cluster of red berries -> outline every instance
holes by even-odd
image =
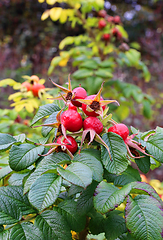
[[[50,149],[46,155],[50,154],[54,151],[66,151],[73,159],[73,155],[78,149],[78,145],[74,136],[78,137],[81,136],[81,142],[80,146],[79,153],[84,142],[89,145],[94,140],[98,142],[107,148],[107,149],[110,156],[109,148],[103,140],[100,135],[104,133],[111,132],[115,133],[122,137],[126,146],[132,144],[136,144],[132,142],[133,135],[129,136],[129,131],[126,125],[121,123],[117,123],[112,120],[107,124],[103,124],[103,120],[107,118],[106,114],[107,110],[106,105],[110,103],[117,102],[116,100],[104,100],[101,96],[103,85],[103,83],[99,91],[96,95],[92,95],[88,96],[86,90],[80,86],[72,90],[70,78],[69,79],[68,89],[65,88],[53,82],[53,84],[65,93],[60,96],[53,99],[62,99],[65,103],[65,108],[61,109],[57,115],[56,122],[48,124],[43,124],[40,126],[49,126],[57,128],[57,133],[53,143],[48,144],[44,144],[44,146],[50,146]],[[109,129],[110,122],[113,125]],[[69,107],[65,110],[63,109]]]
[[[79,152],[80,153],[82,146],[84,142],[88,145],[94,140],[102,145],[106,148],[111,159],[112,159],[108,145],[104,142],[100,135],[111,132],[116,134],[120,136],[123,140],[128,152],[129,156],[133,158],[138,158],[143,157],[138,153],[141,152],[146,155],[148,155],[145,148],[139,143],[134,140],[134,137],[138,134],[133,134],[129,136],[129,130],[126,125],[121,123],[117,123],[107,115],[108,108],[106,106],[111,103],[119,103],[115,100],[105,100],[101,97],[101,93],[103,88],[103,84],[97,94],[88,96],[86,90],[80,86],[76,88],[72,89],[71,85],[70,76],[68,79],[68,89],[57,84],[53,82],[52,83],[57,87],[65,93],[60,96],[53,99],[60,99],[65,102],[65,106],[59,111],[56,118],[56,122],[47,124],[43,124],[39,126],[46,126],[53,127],[57,128],[57,133],[55,138],[52,143],[44,144],[42,145],[51,147],[48,152],[44,156],[51,154],[53,152],[62,151],[67,152],[72,159],[74,154],[78,149],[78,145],[74,136],[81,137]],[[66,106],[68,108],[65,110],[64,110]],[[109,127],[111,123],[113,126]]]
[[[117,15],[113,17],[114,16],[109,16],[105,10],[103,9],[98,12],[98,17],[99,15],[100,19],[98,22],[98,27],[100,30],[105,29],[108,23],[111,28],[109,33],[104,33],[102,37],[106,42],[109,42],[113,36],[116,40],[120,40],[122,39],[122,35],[118,28],[117,29],[115,25],[117,25],[121,24],[121,20],[120,16]]]
[[[34,97],[39,97],[39,92],[44,89],[45,89],[45,86],[44,85],[39,83],[39,79],[38,76],[34,75],[33,75],[30,77],[30,81],[26,81],[21,84],[21,91],[25,92],[32,91]]]

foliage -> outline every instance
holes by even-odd
[[[72,75],[76,85],[80,82],[87,90],[89,94],[93,94],[97,92],[102,82],[106,82],[104,86],[105,97],[116,98],[122,106],[121,112],[116,108],[114,109],[117,120],[122,121],[128,117],[130,113],[134,114],[137,112],[137,108],[134,103],[142,104],[141,111],[140,109],[142,115],[149,119],[152,115],[151,105],[154,103],[154,99],[150,96],[142,92],[141,88],[138,87],[133,84],[126,83],[119,79],[113,81],[115,69],[125,67],[130,68],[135,68],[139,74],[141,79],[142,79],[149,83],[150,78],[150,74],[146,65],[141,59],[141,54],[137,49],[137,45],[133,43],[130,47],[128,44],[128,35],[124,28],[119,16],[111,16],[103,9],[104,5],[104,1],[98,1],[94,0],[90,1],[71,1],[54,1],[46,0],[47,3],[53,7],[45,11],[42,16],[42,21],[49,17],[54,21],[58,21],[63,24],[67,21],[71,22],[72,27],[74,27],[78,24],[83,27],[86,33],[76,36],[69,36],[65,38],[60,42],[59,47],[60,51],[59,56],[54,57],[51,62],[48,72],[50,76],[57,66],[64,67],[71,60],[73,67],[77,67],[77,69]],[[61,3],[65,2],[67,7],[66,9],[62,7]],[[54,5],[56,2],[60,3],[59,7]],[[45,1],[39,0],[40,4]]]
[[[33,120],[32,125],[38,123],[40,119],[45,119],[42,129],[43,137],[35,141],[28,139],[24,133],[15,137],[5,133],[1,133],[0,140],[0,150],[5,157],[9,154],[9,163],[8,170],[5,175],[2,168],[0,171],[0,176],[6,186],[1,186],[0,191],[0,198],[1,202],[0,209],[1,239],[55,239],[65,239],[69,240],[75,237],[82,240],[87,239],[88,232],[93,235],[100,235],[108,239],[133,239],[137,240],[162,239],[163,221],[162,208],[163,210],[163,203],[161,199],[154,189],[149,184],[142,182],[139,172],[131,166],[131,162],[136,162],[138,168],[146,173],[155,164],[162,164],[163,160],[163,129],[158,127],[154,130],[150,130],[147,132],[139,132],[136,128],[131,128],[132,134],[127,136],[125,140],[119,134],[112,132],[108,132],[109,126],[117,124],[108,113],[107,105],[115,104],[114,101],[106,100],[101,99],[102,87],[92,100],[76,99],[80,102],[87,105],[87,110],[97,113],[97,117],[103,125],[103,130],[99,135],[92,129],[82,129],[77,132],[70,132],[66,130],[61,120],[62,113],[73,107],[70,104],[75,96],[72,91],[70,79],[69,80],[69,89],[66,97],[63,97],[64,102],[64,106],[61,110],[55,103],[47,104],[40,107]],[[56,144],[57,137],[63,134],[63,139],[67,138],[67,134],[75,138],[78,145],[78,151],[73,155],[68,149],[69,144]],[[73,111],[79,111],[83,119],[87,117],[80,106]],[[121,211],[117,208],[123,203],[125,206],[125,210]],[[99,106],[98,110],[97,108],[97,102]],[[138,165],[136,161],[140,161]]]

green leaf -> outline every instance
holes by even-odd
[[[107,183],[103,181],[97,187],[95,191],[94,204],[95,209],[99,212],[103,214],[114,209],[124,201],[126,197],[130,192],[132,188],[132,186],[128,184],[129,185],[126,185],[120,189],[109,183]]]
[[[20,186],[24,183],[23,182],[24,177],[26,177],[29,173],[30,172],[27,172],[23,173],[13,173],[9,179],[8,181],[9,185]]]
[[[93,71],[86,69],[80,69],[76,71],[75,71],[72,76],[74,77],[72,78],[78,79],[76,80],[89,77],[93,75]]]
[[[68,240],[72,240],[71,231],[70,233],[70,228],[67,223],[65,219],[62,215],[55,211],[50,210],[46,210],[48,211],[45,211],[36,217],[34,225],[40,229],[42,233],[44,238],[47,240],[53,240],[51,239],[58,240],[63,240],[61,239]]]
[[[71,162],[71,161],[70,157],[66,154],[61,152],[57,153],[53,153],[44,157],[44,159],[40,162],[35,170],[27,179],[24,185],[24,194],[29,191],[29,190],[31,186],[41,175],[49,170],[53,170],[57,168],[58,167],[58,163],[60,164]]]
[[[9,147],[13,144],[17,142],[17,140],[15,138],[8,134],[0,133],[0,151],[9,149]]]
[[[126,157],[127,153],[127,150],[124,142],[122,138],[118,135],[114,133],[110,132],[108,133],[103,135],[102,138],[104,141],[109,147],[111,155],[112,161],[110,158],[107,150],[105,147],[101,146],[101,158],[104,165],[108,172],[118,174],[126,170],[126,169],[128,165],[128,161]]]
[[[106,78],[112,78],[113,76],[113,74],[107,69],[97,69],[99,70],[95,71],[95,75],[99,77]]]
[[[93,152],[91,150],[87,149],[88,150],[81,151],[80,156],[79,154],[74,157],[73,161],[77,161],[85,164],[86,165],[92,170],[93,174],[93,179],[97,181],[98,182],[102,181],[103,177],[102,178],[103,172],[103,167],[100,161],[99,160],[101,159],[97,159],[97,154],[96,156],[97,152],[95,150],[93,155]]]
[[[75,185],[80,186],[84,188],[86,188],[90,183],[91,185],[92,179],[92,172],[90,168],[86,165],[82,163],[78,162],[72,162],[66,169],[66,170],[59,168],[57,170],[60,175],[66,180]]]
[[[44,174],[37,179],[33,184],[29,192],[29,199],[30,203],[34,206],[40,211],[41,211],[50,206],[54,203],[58,196],[59,195],[62,181],[61,177],[53,173],[46,173],[48,174]]]
[[[26,135],[24,134],[20,134],[16,136],[13,137],[17,140],[17,142],[23,143],[25,141],[26,137]]]
[[[138,194],[145,194],[143,195],[147,194],[153,197],[154,198],[163,206],[163,203],[161,199],[155,190],[152,186],[144,182],[133,182],[132,184],[131,182],[132,188],[131,193]]]
[[[97,62],[94,60],[90,59],[85,61],[81,64],[80,63],[80,68],[85,68],[92,69],[96,69],[97,67]]]
[[[150,154],[159,162],[163,163],[163,134],[159,132],[157,133],[156,133],[152,136],[149,137],[147,142],[145,142],[146,148],[148,150],[149,154]]]
[[[92,234],[96,235],[97,234],[103,233],[104,231],[104,226],[103,222],[105,218],[104,217],[103,215],[98,212],[93,208],[92,209],[88,214],[88,218],[89,217],[91,218],[89,224],[89,228]]]
[[[58,111],[53,113],[45,120],[44,124],[56,123],[54,122],[58,121],[56,119],[56,117],[58,113]],[[41,132],[44,137],[46,137],[53,128],[54,127],[43,126]]]
[[[150,169],[150,157],[148,156],[144,156],[144,157],[139,159],[135,159],[135,161],[140,171],[141,171],[146,174]]]
[[[113,213],[110,213],[107,218],[103,223],[104,224],[104,228],[106,239],[113,240],[114,240],[118,237],[124,233],[128,232],[127,231],[125,220],[123,217],[118,215]]]
[[[135,49],[130,49],[130,50],[125,53],[125,54],[130,62],[131,66],[139,67],[138,66],[139,62],[141,54],[140,56],[140,52]]]
[[[136,196],[133,200],[129,195],[128,197],[125,211],[126,213],[126,223],[127,227],[131,233],[135,240],[146,240],[150,239],[155,240],[160,240],[162,239],[161,235],[163,224],[163,218],[162,211],[159,204],[157,200],[149,196],[146,196],[142,195],[140,196]]]
[[[30,204],[28,200],[28,199],[27,195],[23,195],[23,190],[22,186],[5,186],[7,187],[2,187],[0,188],[0,192],[1,210],[2,208],[4,212],[7,212],[7,209],[8,207],[11,208],[11,213],[9,214],[12,214],[12,210],[13,206],[11,205],[15,205],[16,207],[15,211],[19,211],[24,215],[30,214],[36,212],[36,211]],[[7,224],[9,224],[8,222]]]
[[[15,202],[12,202],[12,200],[7,200],[7,202],[5,198],[4,201],[2,197],[0,197],[0,201],[1,205],[0,210],[0,224],[5,225],[9,224],[13,224],[21,220],[22,216],[22,214],[20,210],[17,206]]]
[[[122,186],[127,184],[131,182],[140,181],[141,181],[140,175],[137,169],[135,169],[130,166],[128,166],[128,167],[122,174],[117,176],[118,177],[115,177],[114,181],[114,185]]]
[[[61,202],[58,206],[59,210],[56,211],[58,211],[64,216],[68,224],[73,231],[79,232],[83,230],[85,226],[86,222],[86,216],[83,215],[83,212],[78,212],[77,214],[77,202],[76,202],[73,200],[68,200]]]
[[[77,201],[77,211],[78,213],[82,213],[86,215],[93,207],[93,198],[94,192],[97,186],[97,182],[94,181],[85,189],[84,190],[80,195]]]
[[[30,240],[28,239],[33,240],[42,240],[42,234],[40,230],[35,226],[32,223],[28,222],[23,222],[25,223],[17,224],[11,229],[10,238],[10,240]]]
[[[12,171],[12,169],[8,166],[4,167],[0,170],[0,179],[4,178],[5,177],[11,173]]]
[[[97,93],[100,88],[103,81],[104,80],[100,77],[92,76],[90,78],[89,76],[86,80],[86,88],[88,89],[88,93],[91,94],[89,95]]]
[[[37,154],[42,154],[42,153],[44,150],[44,146],[42,146],[36,147],[35,145],[31,144],[22,144],[18,146],[14,145],[11,148],[9,156],[9,164],[12,169],[16,171],[19,171],[25,169],[34,163],[40,156]]]
[[[39,108],[37,112],[32,121],[31,126],[41,119],[52,114],[53,113],[59,111],[60,109],[56,104],[52,103],[53,104],[47,104],[40,107]]]
[[[152,111],[150,102],[148,100],[144,100],[142,101],[143,107],[143,115],[148,119],[150,119],[152,115]]]
[[[9,238],[9,230],[4,230],[6,231],[0,232],[0,239],[3,240],[8,240]]]
[[[99,66],[103,68],[112,68],[116,65],[115,64],[112,60],[108,59],[110,60],[105,60],[99,63]]]

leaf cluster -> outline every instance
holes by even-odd
[[[163,218],[162,214],[163,204],[161,199],[152,187],[148,184],[142,182],[138,170],[134,169],[129,161],[136,161],[128,156],[126,147],[122,138],[118,135],[114,133],[104,133],[102,137],[110,149],[111,159],[106,148],[100,144],[96,145],[92,144],[92,148],[83,148],[80,154],[76,153],[72,160],[66,152],[55,152],[43,157],[47,150],[43,145],[38,146],[23,134],[16,136],[0,133],[0,152],[9,151],[9,164],[6,171],[3,175],[0,169],[0,176],[2,180],[8,179],[8,185],[0,187],[0,222],[1,228],[0,239],[50,239],[65,239],[69,240],[73,238],[73,232],[76,232],[78,239],[85,239],[82,234],[88,232],[94,235],[103,233],[107,239],[127,239],[146,240],[151,239],[162,240],[161,236],[163,224]],[[138,167],[142,172],[147,173],[151,166],[163,163],[163,129],[158,127],[154,130],[143,133],[139,132],[136,136],[141,145],[145,147],[149,154],[143,158],[137,159],[136,163]],[[40,119],[50,116],[46,119],[47,123],[59,111],[59,107],[53,103],[41,106],[34,118],[32,124],[37,123]],[[43,132],[43,138],[37,141],[41,143],[46,143],[53,129],[50,128]],[[133,133],[137,133],[136,129],[132,128]],[[125,209],[119,208],[124,203]]]

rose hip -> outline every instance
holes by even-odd
[[[67,130],[71,132],[75,132],[80,130],[82,128],[83,124],[82,118],[80,114],[75,110],[71,109],[67,109],[69,110],[64,111],[61,116],[61,124],[63,124],[63,125],[66,129]]]
[[[100,134],[101,133],[103,129],[103,125],[99,119],[95,117],[90,117],[92,116],[88,117],[84,120],[83,125],[83,129],[85,130],[89,129],[93,129],[97,134]]]
[[[67,139],[62,136],[58,137],[56,143],[63,145],[73,154],[77,151],[78,147],[76,140],[71,136],[67,135],[67,137],[66,135]]]
[[[121,136],[125,142],[125,140],[126,140],[129,134],[129,131],[126,125],[125,124],[119,123],[120,124],[116,124],[109,128],[108,131],[108,132],[112,132],[117,134]]]

